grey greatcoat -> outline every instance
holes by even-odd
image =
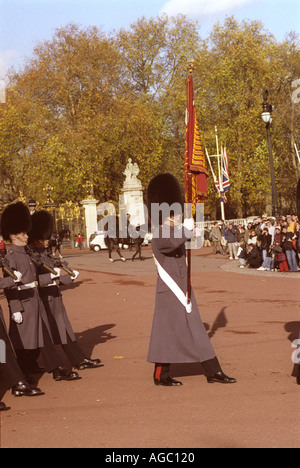
[[[39,275],[39,293],[47,313],[48,318],[54,343],[55,345],[63,344],[63,345],[68,343],[67,336],[68,335],[73,343],[76,339],[66,311],[58,285],[64,285],[71,284],[72,282],[71,276],[67,274],[59,276],[59,280],[52,281],[50,273]],[[54,269],[55,264],[48,254],[46,249],[39,249],[35,248],[34,250],[39,253],[44,264]]]
[[[4,341],[8,340],[7,339],[7,335],[6,324],[4,318],[3,312],[1,306],[0,307],[0,339]],[[0,278],[0,289],[10,288],[11,287],[15,286],[16,283],[14,281],[11,277],[6,277],[4,278]]]
[[[163,280],[158,275],[156,295],[156,302],[151,336],[148,357],[148,362],[157,363],[181,363],[202,362],[214,359],[216,355],[200,316],[195,297],[192,292],[192,311],[189,315],[185,308]],[[188,240],[182,230],[178,233],[178,228],[171,228],[170,235],[165,231],[170,229],[164,225],[154,235],[152,242],[152,247],[155,258],[186,295],[187,289],[187,269],[185,243]]]
[[[15,385],[20,381],[24,380],[24,376],[21,371],[19,367],[11,341],[8,335],[6,325],[3,314],[2,308],[0,306],[0,338],[5,344],[5,361],[1,363],[0,368],[0,382],[3,382],[5,387],[8,389]],[[14,281],[10,276],[5,278],[0,278],[0,289],[8,288],[16,285]]]
[[[10,315],[21,311],[23,318],[23,324],[16,324],[11,318],[9,333],[13,345],[16,350],[32,350],[44,347],[43,330],[43,321],[51,336],[49,323],[47,317],[46,312],[39,295],[37,287],[28,287],[28,289],[18,289],[24,285],[38,284],[38,277],[36,267],[26,252],[24,247],[12,245],[6,256],[10,267],[22,273],[22,283],[5,290],[10,312]]]

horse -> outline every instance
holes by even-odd
[[[59,257],[62,258],[61,251],[61,246],[63,242],[64,239],[70,240],[71,236],[70,230],[61,230],[61,231],[53,233],[49,242],[49,249],[54,256],[58,250]]]

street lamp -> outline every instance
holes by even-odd
[[[52,214],[53,218],[53,229],[56,230],[56,221],[55,208],[55,204],[52,200],[51,198],[51,194],[54,189],[48,183],[47,186],[42,190],[47,193],[47,201],[44,205],[44,208]]]
[[[262,104],[263,107],[262,118],[266,125],[267,133],[268,144],[269,156],[269,160],[271,177],[272,195],[272,215],[278,218],[278,200],[276,183],[275,178],[275,174],[273,157],[272,150],[271,139],[270,128],[272,121],[272,116],[273,106],[267,102],[269,92],[266,90],[263,96],[264,100]]]

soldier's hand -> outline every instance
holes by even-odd
[[[22,273],[18,271],[14,271],[14,275],[18,278],[15,280],[14,280],[16,283],[21,282],[22,278]]]
[[[76,276],[72,277],[73,282],[76,278],[77,280],[78,275],[79,277],[79,272],[75,270],[73,270],[73,272],[75,275]]]
[[[185,229],[192,231],[193,231],[195,225],[194,220],[193,218],[186,218],[184,221],[183,225]]]
[[[12,314],[12,319],[15,323],[20,324],[24,323],[23,322],[23,317],[21,312],[17,312],[17,313]]]
[[[54,270],[55,270],[57,274],[55,276],[52,272],[51,275],[51,279],[54,279],[60,276],[61,274],[61,270],[58,268],[54,268]]]

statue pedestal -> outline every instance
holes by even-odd
[[[83,206],[85,210],[86,233],[86,238],[87,248],[89,245],[89,239],[91,235],[92,234],[97,231],[98,228],[97,223],[97,211],[96,206],[98,202],[96,199],[86,199],[80,202]]]
[[[141,182],[137,177],[139,173],[139,169],[136,163],[132,165],[132,161],[133,160],[129,159],[124,175],[126,175],[126,179],[123,185],[122,194],[120,198],[120,206],[122,206],[122,211],[126,210],[126,214],[130,214],[130,223],[134,226],[142,225],[145,224],[146,220],[143,197],[143,188]]]
[[[144,202],[143,199],[143,189],[141,183],[138,179],[135,179],[131,181],[125,181],[123,186],[121,199],[120,204],[123,210],[126,210],[126,214],[130,214],[130,223],[134,226],[142,225],[145,224]]]

